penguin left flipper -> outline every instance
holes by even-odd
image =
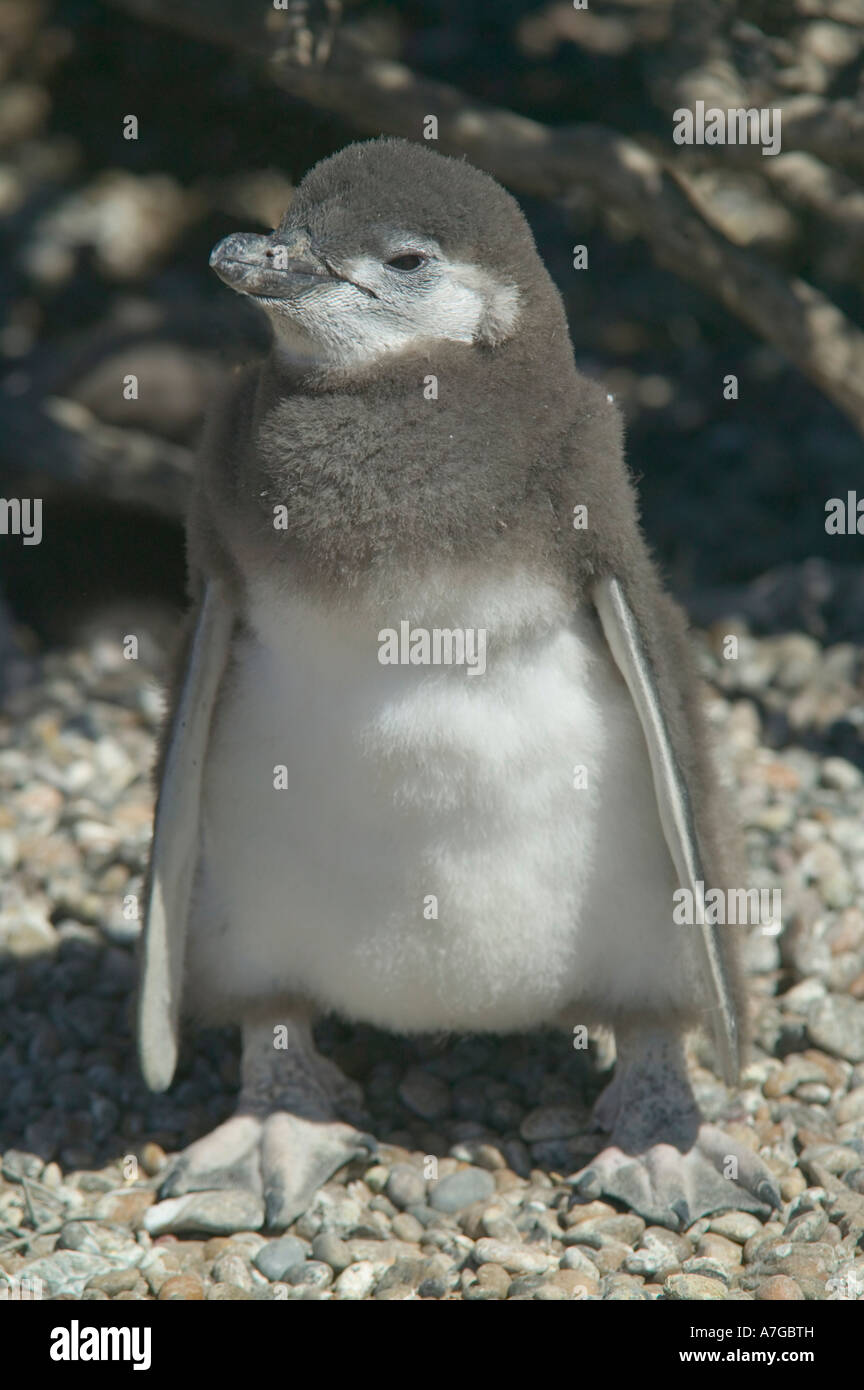
[[[206,587],[195,622],[179,696],[175,705],[157,806],[149,875],[149,889],[142,942],[142,970],[138,1012],[139,1057],[144,1079],[152,1091],[163,1091],[170,1085],[177,1062],[184,949],[191,894],[198,853],[199,821],[202,774],[214,706],[228,657],[235,614],[216,583],[211,581]]]

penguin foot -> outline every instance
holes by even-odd
[[[239,1113],[190,1146],[172,1162],[159,1189],[160,1199],[180,1196],[190,1192],[242,1188],[264,1199],[266,1227],[282,1229],[292,1223],[311,1203],[318,1189],[339,1169],[354,1159],[375,1154],[375,1139],[340,1121],[308,1120],[294,1114],[276,1111],[262,1118]]]
[[[764,1218],[781,1205],[780,1193],[770,1172],[755,1153],[714,1125],[703,1122],[691,1147],[682,1151],[674,1141],[654,1143],[640,1153],[628,1152],[614,1143],[605,1149],[583,1170],[570,1180],[581,1198],[609,1198],[622,1203],[650,1223],[676,1230],[684,1230],[700,1217],[726,1210],[744,1210]]]
[[[285,1228],[310,1205],[319,1187],[350,1161],[375,1154],[376,1140],[348,1121],[362,1120],[360,1089],[316,1051],[307,1019],[300,1014],[281,1020],[253,1021],[243,1027],[242,1085],[236,1115],[179,1153],[169,1167],[159,1188],[159,1198],[177,1197],[190,1192],[241,1188],[264,1200],[267,1227]]]
[[[675,1031],[637,1029],[616,1037],[618,1060],[615,1077],[596,1103],[595,1119],[601,1128],[611,1130],[610,1145],[570,1181],[581,1198],[607,1197],[624,1204],[651,1223],[680,1231],[701,1217],[724,1210],[744,1210],[763,1217],[782,1204],[779,1190],[769,1169],[751,1149],[701,1117],[689,1080],[681,1040]]]

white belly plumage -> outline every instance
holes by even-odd
[[[555,586],[518,577],[489,594],[476,589],[412,612],[413,624],[487,628],[486,673],[469,677],[465,667],[381,665],[377,632],[404,617],[334,615],[304,599],[253,593],[250,615],[255,632],[235,641],[234,658],[214,723],[204,782],[199,885],[192,914],[187,961],[198,994],[265,1001],[296,992],[352,1018],[403,1031],[521,1029],[550,1021],[569,1004],[595,998],[609,1008],[673,1004],[687,987],[681,962],[681,929],[672,925],[672,894],[676,881],[657,815],[648,759],[636,713],[591,615],[571,612]]]

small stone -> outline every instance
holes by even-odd
[[[562,1256],[560,1262],[560,1269],[572,1271],[582,1275],[588,1280],[598,1280],[598,1268],[584,1253],[579,1247],[574,1246],[567,1249]]]
[[[333,1287],[335,1292],[340,1299],[347,1300],[360,1300],[366,1298],[371,1292],[376,1281],[377,1273],[375,1265],[368,1261],[360,1261],[350,1265],[340,1273]]]
[[[730,1211],[712,1217],[708,1228],[710,1232],[725,1237],[739,1245],[743,1245],[750,1239],[761,1231],[762,1227],[759,1219],[750,1213],[739,1211]]]
[[[721,1280],[697,1274],[682,1273],[673,1275],[666,1279],[663,1286],[666,1296],[674,1300],[688,1300],[699,1301],[722,1300],[726,1295],[726,1286]]]
[[[228,1251],[223,1254],[213,1263],[212,1272],[213,1283],[226,1283],[249,1289],[253,1287],[253,1280],[248,1266],[241,1256],[236,1253]]]
[[[204,1301],[204,1289],[201,1280],[190,1274],[183,1274],[170,1277],[163,1282],[157,1295],[158,1301]]]
[[[567,1211],[562,1214],[561,1223],[565,1228],[573,1227],[584,1222],[617,1215],[615,1207],[601,1201],[592,1201],[584,1204],[575,1203]]]
[[[550,1276],[548,1283],[564,1288],[567,1293],[569,1299],[577,1300],[598,1296],[600,1292],[600,1281],[599,1272],[591,1266],[590,1270],[564,1267],[562,1262],[562,1267]]]
[[[423,1225],[413,1216],[406,1212],[402,1212],[392,1219],[391,1226],[393,1234],[396,1238],[407,1241],[419,1242],[422,1238],[424,1231]]]
[[[36,1155],[19,1150],[10,1149],[5,1152],[2,1161],[2,1176],[12,1182],[20,1182],[24,1179],[39,1179],[44,1166],[44,1161]]]
[[[480,1267],[477,1274],[477,1283],[483,1288],[491,1290],[500,1298],[506,1298],[511,1282],[511,1276],[501,1265],[490,1263]]]
[[[272,1282],[285,1280],[291,1271],[306,1263],[307,1248],[302,1241],[293,1236],[284,1236],[268,1242],[260,1248],[253,1258],[252,1263],[256,1269]],[[347,1258],[341,1268],[350,1263],[350,1253],[344,1243],[335,1236],[322,1235],[316,1238],[316,1242],[334,1241]],[[316,1255],[317,1262],[323,1262],[323,1256]]]
[[[386,1184],[386,1194],[396,1207],[404,1209],[424,1204],[426,1200],[427,1184],[420,1170],[407,1164],[400,1163],[393,1166]]]
[[[110,1298],[123,1291],[129,1291],[143,1284],[140,1273],[136,1268],[112,1270],[106,1273],[94,1275],[88,1280],[86,1288],[103,1290]]]
[[[696,1256],[708,1258],[728,1266],[739,1266],[742,1262],[742,1253],[741,1246],[729,1238],[709,1231],[698,1240],[696,1250]]]
[[[566,1244],[581,1244],[597,1249],[619,1242],[632,1247],[645,1231],[645,1221],[634,1214],[617,1214],[612,1216],[585,1221],[567,1231],[564,1238]]]
[[[864,782],[864,777],[859,769],[853,764],[842,758],[831,756],[822,761],[820,778],[822,785],[830,789],[841,791],[853,791],[861,787]]]
[[[548,1106],[532,1110],[523,1120],[520,1126],[521,1137],[530,1144],[573,1137],[583,1132],[586,1125],[585,1117],[572,1107],[566,1106]]]
[[[804,1301],[804,1295],[800,1287],[793,1278],[783,1275],[775,1275],[761,1281],[756,1289],[756,1300],[761,1301]]]
[[[432,1185],[429,1197],[429,1203],[435,1211],[446,1213],[454,1213],[460,1211],[474,1203],[492,1197],[496,1190],[494,1178],[486,1169],[468,1167],[442,1179]]]
[[[185,1233],[229,1234],[238,1231],[261,1229],[264,1223],[264,1212],[261,1199],[243,1189],[227,1189],[220,1191],[207,1191],[193,1192],[177,1198],[169,1198],[154,1205],[144,1214],[143,1227],[154,1237],[170,1232]]]
[[[809,1035],[816,1046],[853,1063],[864,1061],[864,1004],[842,995],[829,995],[808,1014],[807,1025]]]
[[[842,1098],[837,1105],[835,1113],[838,1123],[842,1124],[864,1119],[864,1086],[858,1086]]]
[[[207,1293],[206,1301],[251,1301],[256,1298],[256,1293],[252,1290],[225,1283],[213,1285]]]
[[[152,1141],[145,1144],[141,1150],[140,1159],[145,1172],[149,1176],[156,1176],[164,1167],[167,1161],[167,1157],[161,1146]]]
[[[556,1262],[555,1258],[532,1246],[506,1244],[490,1238],[483,1238],[477,1242],[474,1248],[474,1256],[478,1264],[492,1263],[500,1265],[511,1274],[525,1275],[546,1273]]]
[[[323,1261],[311,1260],[301,1265],[292,1265],[286,1272],[286,1279],[289,1284],[295,1286],[301,1285],[319,1289],[327,1288],[333,1282],[333,1269]]]
[[[338,1274],[350,1266],[352,1262],[351,1252],[346,1242],[334,1234],[328,1232],[317,1235],[312,1242],[312,1254],[314,1259],[326,1263]]]
[[[728,1286],[731,1280],[732,1271],[728,1265],[706,1256],[695,1255],[683,1263],[682,1270],[687,1275],[700,1275],[719,1280]]]
[[[155,1193],[149,1189],[130,1187],[109,1192],[100,1197],[94,1209],[94,1214],[97,1219],[110,1221],[127,1225],[134,1231],[142,1227],[144,1213],[156,1202]]]
[[[110,1273],[112,1267],[108,1259],[100,1256],[73,1250],[63,1250],[46,1257],[30,1261],[22,1269],[31,1280],[42,1280],[46,1297],[55,1298],[63,1296],[79,1297],[93,1275]]]
[[[421,1118],[432,1121],[440,1119],[450,1112],[451,1104],[450,1088],[442,1081],[419,1068],[413,1068],[405,1076],[398,1089],[400,1098],[406,1106]]]

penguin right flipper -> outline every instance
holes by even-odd
[[[669,851],[681,885],[690,891],[697,906],[702,902],[709,874],[704,865],[690,791],[681,770],[643,634],[619,579],[608,574],[595,585],[593,598],[609,648],[626,683],[639,718],[650,759],[658,811]],[[722,1073],[729,1086],[737,1084],[739,1069],[738,1023],[731,984],[715,926],[705,922],[703,913],[698,937],[702,955],[701,970],[706,1006]]]
[[[206,587],[197,612],[179,694],[175,704],[157,804],[143,937],[142,967],[138,1014],[139,1057],[144,1079],[152,1091],[164,1091],[170,1084],[176,1067],[186,931],[191,895],[198,854],[201,783],[214,706],[227,662],[235,615],[217,583],[212,581]]]

